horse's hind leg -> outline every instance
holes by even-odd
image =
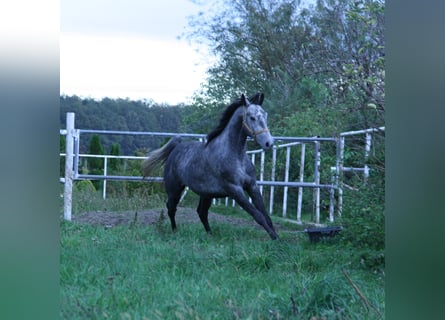
[[[201,195],[197,211],[201,221],[204,226],[205,230],[209,233],[211,233],[211,230],[208,221],[208,211],[211,205],[212,198],[209,198],[203,197]]]
[[[179,202],[184,186],[179,186],[181,187],[169,188],[167,190],[168,197],[167,204],[168,214],[171,222],[171,226],[173,231],[177,230],[176,229],[175,214],[176,214],[177,206]]]

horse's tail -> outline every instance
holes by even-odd
[[[170,154],[175,147],[182,142],[182,138],[178,136],[173,138],[164,146],[149,153],[147,159],[143,161],[142,165],[142,169],[143,177],[147,177],[153,169],[162,166],[167,159]]]

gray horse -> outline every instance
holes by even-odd
[[[261,107],[265,96],[259,93],[247,99],[243,96],[227,107],[223,114],[218,127],[208,134],[206,143],[195,141],[184,141],[179,137],[174,137],[162,148],[152,151],[142,165],[143,177],[148,176],[153,169],[165,163],[164,172],[165,188],[168,196],[167,207],[172,229],[176,229],[175,215],[177,206],[183,190],[187,186],[200,196],[197,211],[206,231],[211,232],[208,220],[208,211],[211,205],[212,198],[231,197],[261,225],[268,233],[273,240],[279,238],[266,211],[261,194],[257,185],[255,168],[246,153],[246,141],[248,136],[252,137],[264,150],[271,149],[274,141],[267,127],[267,114]],[[252,200],[251,204],[245,194],[245,190]]]

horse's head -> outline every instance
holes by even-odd
[[[243,125],[244,129],[248,136],[252,137],[264,150],[270,149],[273,145],[274,141],[273,137],[271,135],[267,126],[267,114],[261,106],[265,96],[261,93],[258,98],[258,101],[253,101],[252,103],[243,95],[241,96],[241,100],[243,107]]]

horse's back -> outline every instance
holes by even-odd
[[[164,176],[165,180],[171,179],[175,179],[180,181],[186,184],[186,181],[184,181],[184,175],[188,172],[192,171],[196,169],[196,165],[202,158],[202,152],[204,148],[204,143],[197,141],[183,141],[176,146],[169,156],[165,164],[165,169]]]

